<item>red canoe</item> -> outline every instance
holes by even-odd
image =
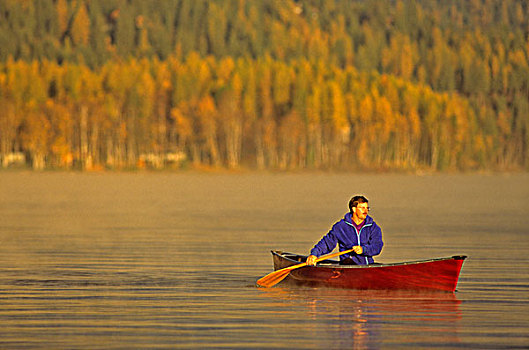
[[[364,265],[339,265],[338,261],[332,260],[323,260],[315,266],[307,266],[292,270],[285,280],[299,284],[356,289],[401,290],[432,290],[454,292],[456,288],[460,271],[466,256],[453,256],[445,258],[396,263]],[[306,261],[306,256],[299,255],[277,251],[272,251],[274,263],[274,269],[277,270]]]

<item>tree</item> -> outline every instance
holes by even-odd
[[[198,103],[197,110],[197,117],[199,121],[201,135],[205,142],[204,147],[204,151],[209,157],[211,165],[216,167],[220,167],[221,161],[217,136],[217,110],[213,98],[207,94],[206,96],[202,97]]]
[[[128,57],[134,51],[135,45],[136,30],[135,25],[135,17],[132,8],[126,5],[124,5],[113,12],[116,23],[113,31],[114,35],[113,44],[116,46],[118,54],[123,57]]]
[[[74,17],[71,30],[71,35],[73,43],[77,45],[87,46],[89,42],[90,38],[90,29],[91,25],[87,10],[84,2],[79,2],[78,9]]]

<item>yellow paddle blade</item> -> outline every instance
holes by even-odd
[[[259,286],[268,288],[273,286],[280,282],[287,277],[290,272],[292,269],[283,269],[275,271],[274,271],[263,277],[256,281]]]

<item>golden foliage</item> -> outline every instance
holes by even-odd
[[[507,142],[512,132],[512,116],[506,108],[501,109],[497,121],[477,116],[467,98],[457,94],[439,94],[424,86],[412,84],[395,76],[360,73],[351,68],[327,67],[320,62],[296,61],[289,65],[273,60],[240,60],[204,58],[194,54],[181,61],[174,56],[169,61],[131,59],[123,63],[109,62],[96,71],[83,64],[11,61],[0,66],[1,125],[0,144],[4,153],[12,150],[15,144],[30,155],[35,169],[49,166],[69,168],[81,163],[86,167],[134,167],[139,159],[151,159],[157,155],[182,153],[196,165],[239,167],[241,162],[253,166],[287,169],[308,167],[363,168],[471,168],[489,166],[498,159],[492,150],[499,141]],[[495,115],[483,104],[479,115]],[[479,128],[483,123],[489,123],[488,128]]]

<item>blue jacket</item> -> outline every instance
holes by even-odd
[[[340,251],[351,249],[354,246],[359,245],[363,247],[363,252],[360,256],[354,253],[340,255],[340,260],[350,257],[355,263],[361,265],[370,264],[374,262],[372,256],[379,255],[383,247],[382,234],[381,229],[370,216],[366,217],[364,225],[358,233],[352,222],[352,213],[346,213],[344,218],[333,225],[331,229],[314,247],[311,251],[311,255],[320,256],[332,252],[338,243]]]

